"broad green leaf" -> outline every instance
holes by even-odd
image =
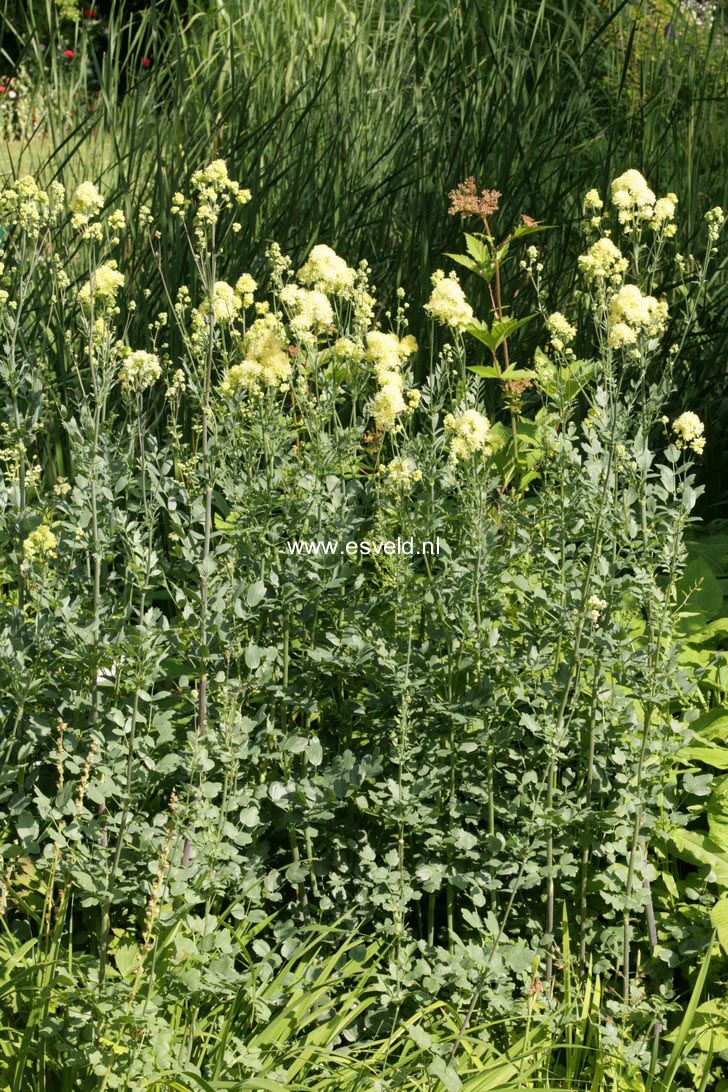
[[[714,574],[708,562],[701,558],[697,558],[689,562],[677,586],[678,601],[682,604],[683,617],[681,627],[684,633],[691,633],[703,628],[705,623],[689,616],[696,613],[704,616],[707,621],[714,619],[720,614],[723,604],[723,591],[720,583]]]
[[[711,911],[710,918],[712,926],[716,929],[719,941],[726,954],[728,954],[728,898],[723,898],[716,903]]]

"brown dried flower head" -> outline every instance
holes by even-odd
[[[476,190],[475,177],[471,176],[461,183],[449,195],[451,203],[449,210],[450,215],[459,214],[463,216],[477,215],[484,220],[498,210],[500,191],[483,189],[479,195]]]
[[[509,393],[519,395],[532,386],[532,381],[529,379],[521,379],[519,380],[509,380],[504,382],[504,389]]]

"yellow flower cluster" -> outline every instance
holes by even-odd
[[[204,303],[205,313],[211,312],[216,322],[222,325],[226,325],[236,317],[241,307],[241,300],[233,287],[225,281],[219,281],[214,283],[210,300]]]
[[[128,350],[124,353],[122,366],[119,373],[119,377],[123,386],[129,390],[140,392],[151,386],[161,375],[161,366],[157,356],[144,350]]]
[[[321,244],[314,246],[307,260],[297,274],[299,282],[303,285],[312,287],[318,291],[327,294],[347,295],[355,285],[356,271],[348,266],[344,260],[340,257],[328,246]]]
[[[468,409],[457,415],[447,414],[444,420],[445,429],[450,435],[450,459],[453,464],[471,459],[474,454],[480,452],[487,453],[493,450],[490,422],[486,416],[473,409]]]
[[[187,387],[186,378],[182,368],[176,369],[167,386],[166,394],[168,398],[172,399],[180,397],[185,391]]]
[[[331,348],[331,352],[334,358],[339,361],[344,361],[360,364],[364,357],[364,348],[346,336],[338,339]]]
[[[103,264],[93,271],[91,280],[80,288],[78,292],[78,300],[85,312],[90,312],[92,305],[99,310],[106,312],[111,311],[115,304],[118,291],[125,283],[124,275],[118,270],[116,262],[112,260]]]
[[[191,188],[197,202],[194,219],[195,234],[199,242],[204,241],[208,229],[217,223],[220,211],[233,205],[243,205],[250,201],[251,197],[250,191],[241,187],[239,183],[229,177],[226,163],[221,158],[209,164],[206,168],[195,172],[191,179]],[[172,215],[183,216],[188,203],[182,194],[176,193],[172,202]]]
[[[601,197],[596,189],[591,189],[585,194],[583,201],[583,205],[585,213],[592,212],[599,212],[603,207],[603,202]]]
[[[619,249],[608,237],[602,237],[590,246],[586,253],[578,257],[578,266],[588,283],[597,283],[607,281],[614,283],[620,283],[624,272],[628,267],[628,262]]]
[[[650,222],[652,227],[657,231],[662,230],[666,237],[673,237],[677,231],[677,227],[674,221],[678,199],[676,195],[671,192],[664,197],[658,198],[655,204],[652,217]]]
[[[257,283],[249,273],[243,273],[238,279],[235,286],[235,292],[240,298],[243,307],[251,307],[254,301],[254,294],[257,289]]]
[[[720,206],[715,206],[709,210],[705,215],[705,220],[708,226],[708,231],[709,241],[712,243],[716,242],[725,223],[725,214],[723,210]]]
[[[291,358],[286,349],[285,331],[279,320],[272,312],[261,316],[253,322],[246,336],[244,348],[244,358],[240,363],[232,365],[223,376],[220,386],[220,393],[225,398],[232,398],[242,390],[254,391],[264,387],[281,387],[290,379],[292,368]]]
[[[644,295],[637,285],[625,285],[612,297],[609,313],[609,346],[614,349],[633,348],[641,337],[659,337],[664,331],[668,316],[668,309],[665,301],[659,301],[653,296]]]
[[[627,235],[643,222],[647,222],[655,232],[661,232],[667,237],[675,236],[677,229],[674,220],[678,199],[674,193],[670,192],[665,197],[657,198],[640,172],[630,168],[611,183],[611,202],[618,211],[618,219]]]
[[[87,227],[91,221],[103,208],[104,202],[99,190],[92,182],[86,181],[78,185],[72,197],[70,205],[71,211],[71,225],[76,230],[81,230]]]
[[[599,621],[601,613],[607,608],[607,602],[596,595],[591,595],[587,600],[585,604],[590,618],[593,623],[597,623]]]
[[[374,401],[373,413],[376,424],[385,431],[396,429],[397,418],[408,409],[404,394],[404,377],[401,369],[405,360],[417,350],[416,340],[410,335],[400,340],[395,334],[378,331],[370,331],[366,336],[367,351],[365,356],[373,365],[379,388]]]
[[[655,195],[640,172],[634,169],[630,169],[611,182],[611,197],[612,203],[618,210],[619,223],[628,228],[638,221],[650,220],[653,214],[655,202]]]
[[[556,351],[562,351],[573,341],[576,336],[576,329],[566,318],[562,313],[557,311],[551,314],[547,320],[547,325],[551,338],[551,343]]]
[[[65,190],[59,182],[53,182],[47,191],[38,186],[34,178],[29,174],[5,186],[0,195],[0,220],[5,223],[14,221],[22,231],[30,235],[35,235],[49,224],[62,208],[65,200]]]
[[[280,292],[281,301],[289,312],[291,329],[294,335],[304,340],[309,339],[314,335],[327,333],[334,321],[333,309],[329,300],[323,292],[317,289],[305,289],[289,283]]]
[[[677,418],[672,424],[672,429],[676,436],[676,444],[679,449],[689,448],[698,455],[702,454],[705,447],[704,426],[698,415],[691,411],[686,411]]]
[[[382,472],[386,486],[393,490],[407,490],[414,484],[422,479],[422,473],[411,458],[403,457],[395,457],[386,466],[382,467]]]
[[[57,537],[47,524],[41,524],[29,534],[23,543],[23,554],[28,561],[41,561],[55,554],[58,542]]]
[[[466,299],[455,273],[451,273],[446,277],[442,270],[437,270],[432,276],[433,291],[429,300],[424,309],[438,322],[460,331],[464,330],[473,320],[473,311]]]
[[[406,411],[407,405],[404,398],[402,377],[392,372],[387,381],[381,385],[374,399],[373,414],[376,424],[385,431],[391,431],[395,429],[397,424],[397,418]]]

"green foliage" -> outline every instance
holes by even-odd
[[[710,1071],[709,1049],[687,1034],[708,975],[706,960],[671,1056],[656,1026],[672,1021],[683,988],[668,965],[711,948],[710,913],[723,887],[721,795],[693,771],[672,782],[693,737],[685,710],[700,697],[677,643],[697,604],[712,626],[716,591],[703,581],[694,596],[684,537],[698,496],[691,455],[702,450],[702,424],[688,412],[666,428],[660,417],[695,310],[680,294],[667,305],[646,294],[670,283],[669,224],[637,224],[633,207],[614,208],[631,257],[610,274],[592,263],[572,308],[585,365],[575,388],[575,326],[544,307],[538,252],[529,247],[518,268],[548,337],[525,391],[513,392],[498,355],[517,351],[519,327],[490,348],[495,375],[478,376],[479,326],[457,280],[436,274],[428,310],[452,336],[422,387],[414,386],[414,342],[401,296],[390,330],[379,326],[369,276],[320,246],[297,272],[276,246],[269,249],[271,297],[265,300],[248,273],[229,284],[219,277],[250,198],[218,160],[194,174],[171,208],[196,272],[191,284],[168,296],[177,250],[166,253],[150,212],[141,210],[162,305],[142,342],[123,312],[125,218],[88,182],[68,193],[23,179],[1,197],[8,235],[2,297],[4,410],[0,683],[4,760],[0,781],[6,962],[14,971],[3,1020],[12,1033],[4,1063],[11,1088],[54,1086],[56,1069],[99,1089],[222,1081],[222,1071],[289,1086],[322,1079],[319,1057],[354,1027],[365,1043],[389,1043],[437,998],[457,1016],[437,1049],[416,1030],[406,1039],[428,1055],[427,1072],[445,1087],[481,1087],[485,1077],[450,1070],[479,1014],[508,1018],[483,1034],[488,1062],[525,1082],[546,1035],[544,1078],[562,1063],[560,1035],[571,1019],[574,969],[609,1016],[593,1045],[602,1077],[651,1069],[669,1087],[679,1062]],[[684,898],[660,853],[705,866],[692,914],[675,915],[671,897]],[[282,1012],[269,1003],[250,952],[271,963],[271,1002],[289,971]],[[366,958],[355,957],[328,931],[335,922],[366,940]],[[708,834],[693,825],[679,793],[708,802]],[[499,288],[486,325],[504,322]],[[586,224],[598,249],[608,221]],[[662,347],[669,312],[680,340]],[[489,240],[497,280],[504,245]],[[630,299],[629,329],[614,308]],[[574,914],[560,926],[556,911],[565,901]],[[712,237],[697,289],[707,284]],[[525,1042],[515,1034],[526,1004]]]
[[[725,1074],[726,838],[726,536],[694,530],[702,433],[664,408],[707,405],[707,439],[718,435],[724,277],[704,194],[726,197],[724,57],[717,26],[644,37],[645,6],[621,5],[606,19],[599,5],[297,4],[236,3],[151,6],[132,20],[122,4],[108,18],[60,19],[58,5],[5,6],[14,106],[0,103],[10,176],[31,156],[45,191],[29,180],[2,188],[0,520],[0,966],[0,1075],[12,1090],[276,1088],[339,1089],[710,1088]],[[676,224],[583,214],[583,192],[636,162],[680,199]],[[624,341],[612,310],[621,279],[578,279],[581,230],[620,241],[640,296]],[[461,253],[444,194],[474,170],[504,194]],[[439,304],[421,309],[442,252],[460,266],[467,294],[448,276]],[[374,265],[354,268],[310,246],[322,240]],[[709,482],[720,488],[720,453],[708,443]],[[254,194],[232,184],[218,154]]]

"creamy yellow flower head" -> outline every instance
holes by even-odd
[[[194,228],[196,237],[201,244],[204,240],[207,233],[217,222],[221,210],[231,206],[246,204],[251,198],[250,190],[242,188],[238,182],[230,178],[225,161],[219,158],[192,175],[191,186],[196,202],[194,217]],[[187,203],[182,195],[176,194],[173,200],[173,213],[180,216],[184,215]]]
[[[78,292],[78,299],[84,311],[90,311],[92,303],[97,308],[103,311],[108,311],[114,306],[119,289],[123,287],[125,282],[124,275],[118,270],[116,262],[112,260],[103,264],[93,271],[91,280],[80,288]]]
[[[658,231],[663,230],[665,237],[673,237],[677,231],[677,226],[673,223],[675,215],[678,199],[674,193],[669,193],[665,197],[658,198],[655,204],[650,224],[654,231]]]
[[[346,361],[350,361],[356,364],[360,363],[364,358],[364,350],[362,346],[349,338],[344,337],[337,340],[332,347],[331,351],[334,358],[338,360]]]
[[[78,185],[72,197],[70,205],[71,211],[71,224],[74,229],[78,230],[88,225],[89,221],[99,213],[103,207],[104,201],[97,186],[89,180]]]
[[[60,183],[53,182],[47,191],[42,189],[31,175],[27,175],[6,184],[0,191],[0,220],[7,224],[14,223],[22,231],[29,235],[34,235],[48,225],[51,220],[63,207],[65,191]]]
[[[490,422],[486,416],[473,409],[468,409],[457,415],[450,414],[446,415],[444,422],[446,432],[450,434],[450,460],[454,464],[471,459],[473,455],[480,452],[487,453],[493,449]]]
[[[407,490],[414,484],[422,479],[422,472],[411,458],[405,457],[395,457],[382,470],[385,483],[392,490]]]
[[[677,418],[672,424],[672,429],[676,436],[676,445],[681,450],[687,448],[699,455],[703,453],[705,447],[704,426],[698,415],[691,411],[686,411]]]
[[[704,218],[708,226],[708,236],[711,243],[716,242],[725,223],[725,214],[723,210],[719,205],[709,209]]]
[[[124,353],[123,360],[119,375],[122,385],[128,389],[140,392],[151,386],[161,375],[161,366],[157,356],[144,350],[136,350]]]
[[[316,289],[310,290],[289,284],[280,291],[281,301],[289,311],[291,328],[295,335],[304,339],[308,336],[325,333],[333,325],[334,315],[330,301],[324,293]]]
[[[283,385],[290,379],[292,371],[292,361],[287,349],[287,340],[283,326],[275,314],[267,313],[256,319],[249,328],[245,340],[243,368],[251,361],[259,367],[254,369],[247,368],[246,373],[252,376],[254,372],[264,386],[279,387]]]
[[[48,525],[42,523],[26,537],[23,543],[23,555],[30,562],[37,561],[41,562],[46,558],[55,555],[58,541],[56,536]]]
[[[561,312],[554,312],[547,318],[547,327],[551,336],[551,342],[554,348],[558,351],[563,351],[567,345],[571,343],[576,336],[576,328],[571,324]]]
[[[599,620],[602,612],[607,609],[607,602],[596,595],[590,595],[585,604],[592,622],[596,624]]]
[[[235,285],[235,292],[240,298],[243,307],[251,307],[254,301],[254,294],[258,287],[257,283],[249,273],[243,273],[238,279]]]
[[[603,207],[603,201],[596,189],[590,189],[585,195],[583,201],[584,212],[599,212]]]
[[[655,195],[640,172],[634,169],[629,169],[613,181],[611,185],[611,197],[612,203],[618,210],[618,219],[623,226],[631,228],[634,222],[642,220],[650,220],[653,214],[655,202]]]
[[[455,273],[450,273],[446,278],[443,270],[437,270],[432,276],[433,291],[425,309],[435,320],[456,330],[464,330],[473,321],[473,311],[466,299]]]
[[[242,391],[254,390],[264,385],[263,366],[255,360],[244,359],[242,362],[231,366],[224,375],[220,384],[220,394],[225,398],[232,398]]]
[[[227,325],[236,317],[241,307],[241,301],[234,288],[225,281],[219,281],[214,284],[210,300],[204,302],[201,311],[208,314],[211,309],[215,321],[221,325]]]
[[[226,204],[234,200],[239,204],[246,204],[251,198],[250,191],[240,187],[239,183],[229,177],[227,166],[225,160],[219,159],[212,162],[206,167],[193,173],[191,181],[192,188],[203,201],[218,201]]]
[[[376,423],[380,428],[386,431],[395,430],[397,423],[397,418],[406,411],[407,405],[404,398],[402,376],[392,371],[381,386],[374,399],[373,415]]]
[[[314,246],[307,260],[298,272],[297,276],[301,284],[312,287],[321,292],[328,294],[348,294],[353,287],[356,279],[356,271],[352,268],[328,246],[321,244]]]
[[[578,257],[578,266],[588,283],[597,283],[605,281],[619,282],[628,267],[628,262],[619,249],[608,237],[602,237],[591,245],[586,253]]]
[[[383,383],[391,373],[399,374],[403,362],[417,350],[417,341],[410,335],[400,340],[396,334],[376,330],[366,333],[366,359],[374,365],[375,374],[379,383]]]
[[[655,297],[643,294],[638,285],[625,285],[613,296],[610,304],[609,315],[610,328],[609,343],[612,348],[621,348],[635,344],[639,336],[658,337],[664,332],[668,317],[668,309],[665,301],[658,301]],[[627,329],[633,331],[634,337],[626,333]]]

